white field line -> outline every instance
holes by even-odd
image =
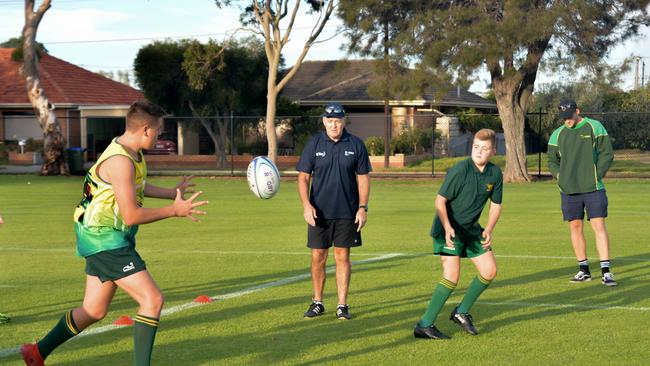
[[[593,305],[571,304],[538,303],[524,302],[496,302],[484,301],[478,300],[477,304],[500,306],[529,307],[537,307],[560,308],[590,309],[603,310],[615,310],[638,311],[650,311],[650,307],[637,307],[621,306]]]
[[[170,250],[158,249],[139,249],[138,251],[142,253],[166,253],[189,254],[205,254],[228,255],[286,255],[309,256],[311,255],[309,248],[308,250],[306,247],[304,251],[297,252],[269,251],[237,251],[205,250],[200,249],[194,250],[178,250],[174,249]],[[75,251],[74,247],[69,249],[63,248],[46,248],[12,247],[0,247],[0,251],[24,251],[50,253],[69,253],[74,255]],[[394,253],[378,252],[373,252],[369,253],[351,253],[352,256],[373,256],[389,254],[393,254]]]
[[[305,273],[262,284],[226,294],[212,296],[210,299],[214,301],[219,300],[223,300],[240,297],[274,287],[276,287],[306,279],[311,277],[311,273]],[[163,309],[160,316],[166,316],[196,307],[207,305],[202,303],[189,302]],[[124,327],[111,324],[104,326],[98,327],[86,330],[82,333],[73,339],[103,333]],[[391,253],[380,256],[351,262],[356,265],[371,263],[402,256],[400,253]],[[0,359],[18,354],[20,350],[20,346],[6,349],[0,349]],[[334,266],[327,267],[327,272],[330,273],[336,270]]]
[[[310,256],[311,254],[309,250],[297,252],[269,251],[232,251],[210,250],[180,250],[146,249],[142,249],[141,253],[167,253],[190,254],[204,254],[227,255],[275,255],[280,256],[285,255]],[[494,254],[498,258],[523,259],[545,259],[568,260],[575,261],[575,257],[569,256],[555,256],[533,255],[508,255]],[[14,251],[55,252],[61,252],[74,254],[74,248],[67,249],[63,248],[36,248],[14,247],[0,247],[0,251]],[[407,257],[416,257],[432,255],[432,253],[397,253],[375,252],[367,252],[359,253],[351,253],[352,256],[374,256],[392,254],[396,254]],[[633,262],[643,262],[650,261],[650,258],[639,257],[637,258],[614,258],[609,259],[612,261]]]

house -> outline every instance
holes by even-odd
[[[87,149],[87,159],[92,160],[110,143],[111,139],[124,131],[126,114],[131,103],[139,99],[144,99],[143,93],[129,86],[84,69],[48,54],[44,53],[39,62],[40,79],[49,100],[53,105],[66,142],[66,147],[81,147]],[[43,134],[26,93],[24,77],[20,74],[21,63],[11,60],[12,48],[0,48],[0,142],[13,143],[21,139],[29,139],[42,140]]]
[[[320,107],[329,102],[339,102],[346,108],[348,123],[348,131],[364,139],[371,136],[384,136],[385,117],[384,112],[384,101],[370,95],[368,89],[380,76],[375,70],[375,60],[331,60],[329,61],[305,61],[294,77],[287,83],[282,95],[304,108]],[[478,111],[493,113],[497,110],[496,104],[478,95],[458,87],[451,87],[440,100],[436,100],[436,92],[432,89],[427,90],[423,95],[413,100],[390,100],[389,104],[392,136],[398,135],[405,126],[426,128],[432,126],[434,114],[440,116],[451,114],[460,109],[472,108]],[[449,122],[439,121],[449,129]]]

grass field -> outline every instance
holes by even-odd
[[[650,258],[647,180],[609,180],[607,184],[610,206],[608,223],[612,244],[612,269],[620,286],[607,289],[598,281],[577,285],[567,282],[576,270],[566,225],[562,223],[557,189],[552,182],[505,186],[503,216],[493,235],[500,274],[471,311],[480,334],[476,338],[464,333],[447,319],[451,309],[462,297],[475,272],[466,262],[457,288],[438,319],[437,326],[454,338],[447,341],[414,340],[411,330],[423,312],[441,272],[439,262],[430,252],[429,228],[433,213],[433,199],[440,180],[373,180],[368,225],[364,232],[364,247],[353,250],[354,266],[349,300],[354,319],[347,322],[335,320],[336,293],[332,275],[327,282],[325,298],[326,315],[308,321],[301,317],[310,301],[309,254],[305,247],[306,229],[294,182],[285,180],[278,196],[268,201],[257,200],[248,190],[244,179],[201,179],[196,180],[210,202],[208,215],[198,225],[184,219],[173,219],[141,227],[137,247],[165,294],[168,313],[162,317],[153,357],[154,365],[310,365],[314,364],[377,365],[427,364],[448,365],[552,365],[565,364],[648,365],[647,331],[650,326]],[[0,175],[0,212],[7,222],[0,229],[0,312],[8,313],[13,320],[0,328],[0,365],[22,365],[21,360],[7,349],[43,336],[66,310],[78,305],[83,296],[84,261],[75,257],[71,218],[74,206],[80,197],[81,179]],[[47,365],[130,365],[132,354],[132,327],[87,335],[64,344],[49,357]],[[134,315],[137,305],[119,291],[107,318],[90,329],[105,330],[119,315]],[[213,303],[188,309],[182,306],[201,294],[223,297]],[[598,272],[592,233],[587,230],[588,248],[594,274]],[[175,179],[153,179],[153,183],[173,186]],[[162,202],[149,200],[147,206]]]

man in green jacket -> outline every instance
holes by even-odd
[[[607,286],[617,286],[610,269],[608,233],[605,224],[608,202],[604,185],[602,179],[613,162],[613,151],[610,139],[601,122],[580,115],[580,110],[573,100],[565,100],[560,103],[558,116],[565,123],[553,132],[548,144],[548,164],[553,177],[558,180],[561,196],[561,204],[564,220],[569,222],[572,244],[579,266],[579,272],[570,280],[574,284],[592,280],[586,253],[586,243],[583,231],[583,222],[585,209],[596,239],[596,245],[599,256],[602,275],[602,283]]]

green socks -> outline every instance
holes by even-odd
[[[137,314],[135,319],[134,330],[134,343],[135,365],[138,366],[149,366],[151,363],[151,356],[156,332],[158,327],[159,319],[149,317]]]
[[[137,315],[135,319],[134,330],[134,342],[135,366],[149,366],[151,362],[151,357],[155,336],[157,330],[159,319],[149,317],[141,315]],[[52,330],[41,340],[37,344],[39,351],[44,360],[55,348],[80,333],[73,319],[72,310],[65,313]]]
[[[63,316],[51,331],[42,339],[37,344],[38,349],[43,359],[44,359],[57,347],[76,335],[80,332],[74,322],[72,315],[72,310],[70,310],[63,315]]]
[[[468,313],[470,309],[482,293],[490,284],[492,280],[487,280],[483,278],[478,274],[473,280],[470,285],[457,310],[458,313]]]
[[[419,327],[428,327],[432,325],[447,300],[455,288],[456,284],[444,278],[437,285],[433,294],[430,302],[427,309],[419,323]]]

